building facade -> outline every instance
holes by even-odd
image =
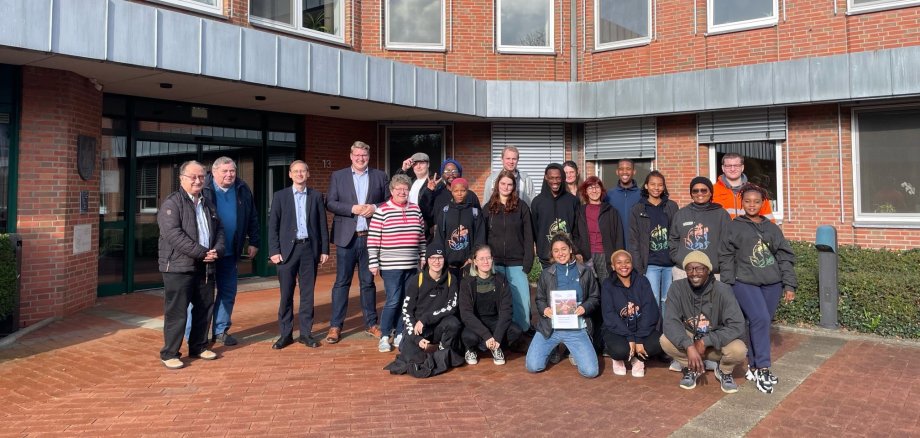
[[[687,184],[696,174],[717,178],[721,154],[735,151],[745,155],[747,176],[767,186],[786,236],[811,241],[817,225],[836,225],[841,244],[908,249],[920,245],[920,48],[920,0],[691,0],[87,0],[0,0],[0,226],[24,236],[22,325],[89,307],[98,295],[121,293],[157,286],[155,212],[162,199],[177,187],[177,166],[190,158],[206,163],[224,154],[239,162],[239,176],[252,186],[263,217],[267,217],[271,192],[287,184],[286,165],[295,158],[305,159],[311,170],[310,185],[325,192],[331,171],[349,165],[347,147],[356,139],[372,144],[372,164],[391,173],[414,151],[426,151],[432,159],[457,158],[478,194],[505,144],[521,148],[521,167],[538,177],[548,162],[573,159],[585,175],[594,174],[613,185],[616,159],[634,158],[642,176],[653,168],[663,171],[678,204],[689,202]],[[273,275],[261,252],[257,260],[241,260],[242,275]]]

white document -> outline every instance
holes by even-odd
[[[581,328],[579,316],[575,313],[578,306],[577,298],[577,294],[575,290],[553,290],[550,293],[553,329],[577,329]]]

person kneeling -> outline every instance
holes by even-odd
[[[470,270],[471,275],[461,280],[459,300],[459,311],[464,327],[461,337],[466,348],[465,359],[467,364],[473,365],[478,362],[478,350],[483,346],[492,352],[494,365],[505,365],[505,358],[501,347],[513,344],[522,335],[522,329],[512,322],[513,300],[506,277],[493,271],[493,261],[490,246],[482,244],[473,251],[473,266]]]
[[[606,351],[612,360],[612,369],[615,375],[626,375],[626,361],[631,363],[633,377],[641,377],[645,376],[645,363],[649,357],[656,357],[662,352],[659,340],[661,335],[656,328],[659,317],[658,305],[649,281],[645,276],[634,270],[630,253],[624,250],[618,250],[612,254],[610,261],[615,275],[610,277],[603,283],[601,293],[601,303],[604,325],[603,335]]]
[[[692,251],[684,259],[682,265],[687,274],[687,278],[674,281],[669,289],[663,322],[663,334],[660,339],[662,350],[681,364],[683,376],[679,384],[683,389],[693,389],[699,376],[705,373],[703,359],[719,362],[715,373],[723,392],[734,393],[739,389],[732,376],[735,366],[744,361],[747,350],[742,338],[745,328],[745,320],[731,287],[715,279],[711,271],[712,265],[708,256],[700,251]]]
[[[526,367],[529,372],[540,372],[544,370],[551,352],[561,343],[568,348],[581,375],[588,378],[596,377],[598,373],[598,363],[597,356],[588,333],[591,332],[590,318],[584,318],[599,306],[599,295],[597,282],[592,270],[583,264],[576,261],[574,255],[574,245],[565,234],[556,234],[551,241],[551,255],[554,263],[542,271],[538,284],[535,301],[538,309],[542,309],[541,316],[536,325],[536,333],[527,352],[526,359]],[[551,305],[555,305],[557,315],[577,315],[577,328],[563,328],[554,327],[554,313]],[[554,291],[574,291],[575,300],[571,303],[559,299],[555,304],[552,296]]]
[[[394,361],[385,367],[393,374],[402,374],[409,373],[416,377],[428,377],[443,373],[451,367],[460,365],[464,360],[457,350],[461,326],[460,320],[457,318],[458,280],[444,268],[444,247],[438,242],[433,242],[426,248],[427,270],[409,278],[406,285],[406,297],[401,308],[406,331],[399,345],[400,353]]]

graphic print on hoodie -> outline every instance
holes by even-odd
[[[684,243],[686,248],[691,251],[696,250],[705,251],[709,246],[709,227],[701,223],[695,223],[689,230],[684,239]]]

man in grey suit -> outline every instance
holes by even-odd
[[[281,337],[272,345],[272,349],[282,349],[293,343],[293,299],[295,279],[299,281],[300,291],[299,320],[300,332],[298,342],[312,348],[320,347],[320,342],[311,336],[314,312],[314,289],[318,264],[324,264],[329,256],[329,246],[326,216],[321,193],[307,187],[305,182],[309,177],[309,170],[305,161],[297,160],[289,166],[289,176],[293,182],[293,186],[274,192],[269,221],[269,252],[271,262],[277,265],[281,294],[278,314]]]
[[[383,171],[368,168],[370,146],[357,140],[351,147],[350,156],[352,166],[334,172],[331,177],[326,203],[327,209],[334,214],[332,230],[333,240],[336,246],[336,279],[332,292],[332,312],[329,331],[326,338],[327,343],[333,344],[339,341],[347,310],[347,302],[355,267],[357,264],[360,286],[360,299],[366,327],[366,333],[379,339],[381,332],[377,323],[376,302],[376,289],[373,276],[369,269],[367,245],[368,222],[376,210],[376,204],[384,202],[387,198],[388,177]]]

